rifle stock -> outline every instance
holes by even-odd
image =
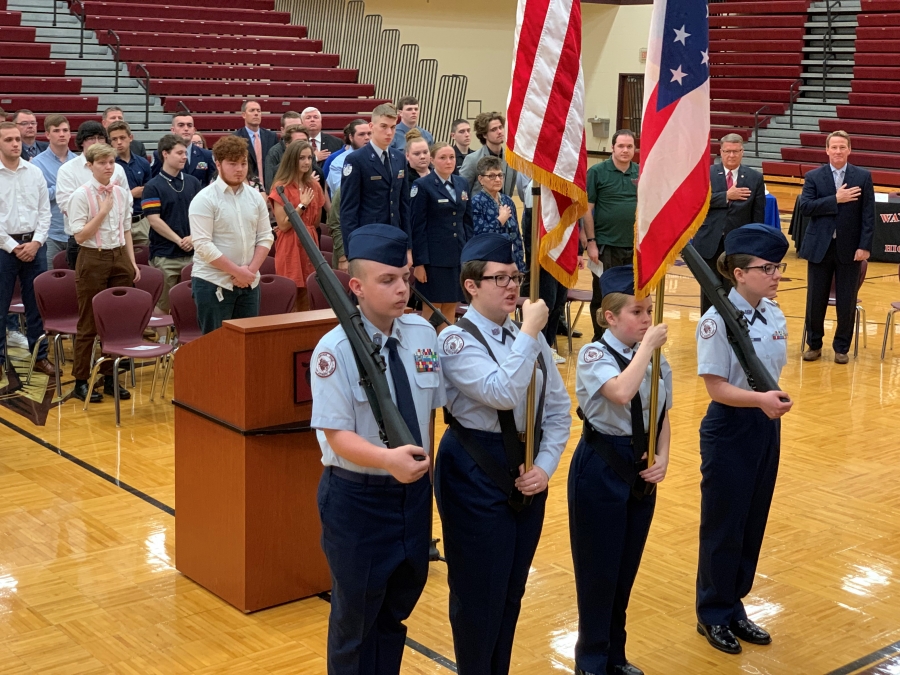
[[[279,186],[276,191],[282,199],[285,211],[292,226],[315,269],[316,280],[348,338],[360,371],[360,382],[364,388],[375,418],[382,432],[382,439],[388,447],[397,447],[405,445],[417,445],[411,433],[392,398],[386,376],[386,366],[380,352],[380,347],[371,340],[366,331],[358,308],[351,303],[343,287],[324,257],[291,203],[285,196],[283,187]]]
[[[717,277],[691,244],[687,244],[681,252],[682,258],[700,285],[702,289],[725,322],[729,342],[746,376],[751,389],[760,392],[779,390],[777,383],[762,363],[755,351],[749,336],[749,326],[743,312],[736,308],[728,298],[728,294]]]

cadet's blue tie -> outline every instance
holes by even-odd
[[[393,337],[389,337],[386,342],[389,353],[389,362],[394,388],[396,402],[401,414],[418,446],[422,447],[422,438],[414,401],[406,371],[397,349],[399,342]]]

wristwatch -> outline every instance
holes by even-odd
[[[300,205],[299,203],[299,207],[301,211],[305,211],[307,208],[307,206],[301,203]]]
[[[594,242],[596,242],[596,238],[590,238],[586,239],[587,243]]]

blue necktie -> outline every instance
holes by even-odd
[[[447,190],[452,201],[456,202],[456,196],[455,191],[450,181],[445,181],[444,185]]]
[[[386,342],[389,353],[389,361],[396,402],[401,414],[418,446],[422,448],[422,439],[414,401],[406,371],[397,349],[399,342],[393,337],[389,337]]]

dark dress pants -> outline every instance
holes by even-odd
[[[19,280],[23,305],[25,309],[26,335],[29,346],[29,350],[33,350],[36,343],[43,333],[43,324],[37,305],[33,285],[34,279],[46,270],[46,245],[42,245],[31,262],[22,262],[15,254],[0,249],[0,316],[7,316],[14,291],[15,281]],[[0,331],[0,365],[4,362],[6,355],[6,332],[9,327],[9,320]],[[47,341],[44,341],[39,350],[38,359],[47,359]],[[18,330],[18,316],[8,314],[15,320],[14,328]]]
[[[835,249],[835,242],[833,239],[821,263],[808,262],[808,284],[806,318],[807,344],[811,350],[822,349],[824,334],[824,324],[833,278],[835,283],[835,289],[837,324],[833,340],[833,348],[836,353],[845,354],[849,352],[853,337],[855,318],[855,310],[859,285],[860,262],[842,263],[838,261]]]

